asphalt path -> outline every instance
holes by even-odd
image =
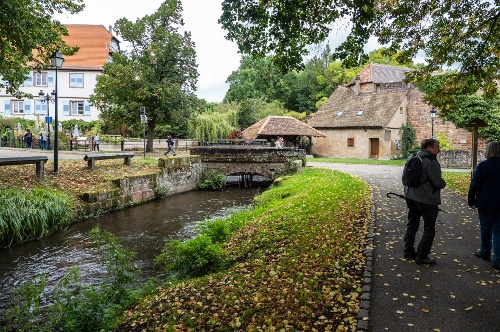
[[[54,151],[52,150],[29,149],[23,148],[18,148],[0,147],[0,157],[9,157],[32,156],[47,156],[49,160],[54,160]],[[86,151],[64,151],[58,150],[58,160],[69,159],[83,159],[86,154],[91,151],[84,152]]]
[[[464,198],[448,189],[442,191],[443,204],[439,207],[446,212],[438,215],[436,236],[431,254],[438,260],[434,266],[416,265],[415,261],[403,258],[403,239],[405,231],[407,207],[403,199],[396,197],[388,198],[385,193],[390,192],[402,194],[401,178],[403,167],[397,166],[364,165],[317,163],[308,161],[308,166],[334,169],[355,175],[369,183],[372,187],[375,216],[375,229],[373,265],[369,315],[369,324],[371,332],[390,331],[400,332],[407,331],[420,331],[451,332],[464,331],[473,332],[500,331],[500,272],[493,270],[490,263],[475,257],[473,253],[479,248],[479,222],[476,210],[469,208]]]

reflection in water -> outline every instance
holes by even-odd
[[[242,208],[249,205],[260,190],[257,188],[241,190],[237,188],[230,188],[220,192],[202,192],[196,191],[170,196],[161,200],[104,215],[98,218],[73,225],[46,238],[6,249],[0,249],[0,308],[5,307],[11,289],[32,279],[45,270],[49,283],[53,283],[69,271],[70,266],[78,266],[81,271],[81,282],[92,284],[97,283],[104,271],[98,262],[98,256],[91,246],[88,233],[95,225],[117,236],[123,246],[136,252],[136,264],[142,267],[145,278],[152,274],[152,259],[159,254],[166,240],[170,238],[185,239],[194,236],[193,225],[207,218],[223,216],[236,207]]]

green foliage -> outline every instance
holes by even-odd
[[[14,291],[14,298],[4,313],[8,330],[31,331],[106,331],[116,329],[118,319],[123,309],[135,301],[141,294],[141,289],[136,287],[140,270],[135,267],[132,260],[135,254],[122,248],[116,238],[108,232],[102,232],[96,226],[90,233],[92,244],[99,254],[102,264],[107,267],[108,276],[100,286],[86,286],[79,282],[79,270],[73,267],[65,276],[59,280],[51,293],[46,292],[48,287],[45,273],[38,277],[32,282],[23,285]]]
[[[202,176],[200,182],[196,186],[196,190],[223,190],[226,186],[226,176],[222,174],[216,169],[206,169],[202,171]]]
[[[86,121],[81,119],[72,119],[70,120],[60,121],[62,128],[68,130],[72,131],[74,129],[75,125],[78,125],[79,130],[90,135],[91,134],[95,132],[100,132],[100,128],[103,126],[103,122],[99,120],[90,121]]]
[[[497,47],[500,43],[500,29],[497,29],[500,18],[497,1],[457,0],[415,1],[411,0],[389,1],[355,1],[311,0],[305,5],[303,0],[256,1],[252,0],[224,0],[222,4],[223,10],[220,21],[224,29],[228,32],[227,39],[236,42],[241,53],[259,57],[274,54],[273,62],[283,72],[302,68],[310,46],[322,43],[331,36],[331,26],[344,25],[349,33],[347,37],[334,51],[333,58],[343,60],[346,67],[355,67],[368,59],[364,49],[372,35],[376,37],[379,44],[389,46],[384,54],[392,56],[399,63],[409,63],[418,55],[423,54],[427,62],[409,75],[413,79],[428,75],[443,67],[459,64],[461,68],[453,82],[442,91],[441,95],[446,97],[446,93],[461,91],[460,94],[473,93],[481,88],[490,96],[497,90],[495,80],[499,78],[500,66],[500,55]]]
[[[436,138],[440,143],[440,150],[445,151],[453,150],[453,147],[451,142],[449,141],[447,133],[444,131],[438,131],[436,134]]]
[[[201,276],[214,271],[224,265],[224,259],[222,255],[222,250],[220,244],[213,242],[209,235],[201,234],[194,238],[190,239],[185,242],[175,239],[167,242],[161,254],[156,258],[156,262],[162,267],[167,274],[176,273],[178,278],[192,277]]]
[[[405,159],[407,158],[417,149],[415,140],[416,134],[415,130],[413,127],[404,125],[401,127],[402,135],[402,148],[403,156]]]
[[[196,115],[190,122],[190,128],[195,139],[201,142],[214,142],[216,139],[221,138],[228,137],[231,131],[237,128],[237,110],[231,110],[223,113],[215,112],[207,112]]]
[[[181,0],[165,0],[155,13],[140,18],[134,23],[125,18],[119,19],[114,26],[114,30],[123,40],[131,45],[131,51],[113,54],[113,60],[105,65],[104,74],[98,76],[94,93],[90,99],[92,104],[105,110],[100,114],[107,127],[119,130],[122,136],[128,136],[129,132],[122,127],[126,126],[132,128],[132,133],[142,130],[139,113],[139,106],[145,106],[148,119],[147,128],[147,151],[152,151],[156,126],[173,122],[178,129],[187,130],[187,122],[197,103],[194,93],[198,75],[196,66],[194,45],[189,32],[183,32],[182,7]]]
[[[12,188],[0,192],[0,247],[9,247],[13,245],[41,238],[69,225],[72,217],[72,201],[65,193],[43,189],[25,190],[21,188]]]
[[[157,187],[155,195],[159,198],[163,198],[167,197],[169,192],[170,192],[170,189],[168,185],[165,185]]]
[[[65,55],[72,55],[79,47],[70,47],[62,40],[62,36],[67,34],[67,29],[60,22],[52,20],[52,14],[59,12],[77,13],[84,9],[83,0],[61,0],[57,1],[43,0],[8,0],[2,1],[0,13],[0,22],[4,22],[0,26],[0,48],[1,52],[0,71],[0,88],[5,88],[7,83],[7,93],[12,94],[20,98],[27,95],[19,90],[29,72],[34,68],[41,70],[50,64],[49,58],[56,49]],[[33,50],[39,51],[34,54]]]

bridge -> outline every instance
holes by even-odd
[[[190,153],[193,155],[199,155],[204,169],[216,169],[222,174],[227,176],[232,175],[236,175],[241,176],[241,182],[251,185],[253,175],[260,175],[268,178],[274,180],[280,176],[295,172],[305,165],[306,161],[306,153],[304,149],[288,148],[280,149],[263,146],[245,145],[226,145],[224,146],[208,146],[192,147]]]

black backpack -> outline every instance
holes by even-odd
[[[403,176],[402,180],[404,185],[410,187],[418,187],[422,185],[426,181],[421,181],[421,175],[423,171],[423,164],[422,159],[427,157],[420,157],[416,152],[406,161],[403,172]]]

